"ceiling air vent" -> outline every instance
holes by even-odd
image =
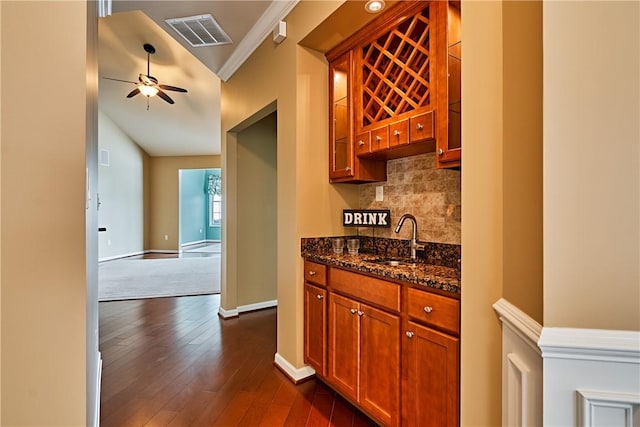
[[[164,21],[173,28],[177,32],[193,47],[212,46],[232,43],[231,40],[221,27],[210,14],[202,15],[180,18],[168,19]]]

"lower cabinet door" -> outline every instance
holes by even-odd
[[[360,304],[351,299],[329,292],[329,328],[328,332],[329,338],[328,350],[329,358],[329,367],[328,380],[335,388],[347,397],[356,401],[358,396],[358,362],[360,335],[358,310]]]
[[[322,377],[326,376],[326,311],[326,290],[306,283],[304,286],[304,352],[305,362],[315,369],[316,373]]]
[[[400,416],[400,322],[399,316],[387,313],[361,303],[359,313],[361,334],[360,347],[360,378],[359,401],[363,409],[383,422],[388,426],[399,426]]]
[[[459,423],[459,339],[409,321],[405,338],[407,367],[406,365],[403,397],[406,401],[406,421],[408,426],[425,427],[457,427]]]

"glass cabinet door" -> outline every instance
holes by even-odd
[[[330,178],[340,178],[353,176],[353,160],[354,156],[352,142],[351,98],[349,94],[351,89],[351,69],[350,52],[349,52],[330,63],[330,138]]]

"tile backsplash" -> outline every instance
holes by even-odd
[[[390,238],[411,239],[411,222],[405,222],[400,233],[396,234],[394,228],[402,214],[409,213],[415,216],[418,224],[418,240],[461,245],[461,172],[457,170],[439,169],[435,168],[435,153],[419,155],[387,161],[387,181],[359,185],[359,208],[364,209],[391,209],[392,228],[379,228],[375,229],[363,227],[356,228],[359,235]],[[376,186],[383,186],[384,198],[382,202],[375,201]]]

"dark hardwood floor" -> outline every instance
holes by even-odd
[[[100,303],[100,349],[103,360],[101,403],[101,427],[147,426],[376,426],[372,422],[321,382],[314,379],[295,386],[273,364],[276,347],[276,308],[244,314],[235,319],[223,320],[218,317],[219,295],[122,301]]]

